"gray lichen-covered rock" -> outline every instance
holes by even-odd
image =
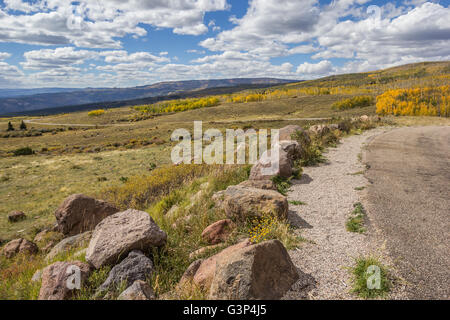
[[[226,189],[223,206],[225,212],[229,218],[240,221],[244,221],[249,217],[260,216],[266,214],[273,215],[283,219],[287,218],[288,208],[287,198],[276,191],[242,187],[238,186],[231,186]]]
[[[25,239],[21,238],[10,241],[3,248],[1,252],[1,254],[7,257],[7,258],[11,258],[17,255],[18,254],[33,254],[37,253],[39,249],[38,248],[36,244]]]
[[[269,300],[280,299],[291,287],[299,278],[298,272],[291,260],[287,251],[281,242],[277,240],[271,240],[236,250],[229,255],[218,259],[213,279],[210,287],[209,294],[209,299],[238,300]]]
[[[92,231],[87,231],[87,232],[63,239],[50,250],[45,259],[49,261],[61,254],[80,247],[85,246],[89,243],[92,235]]]
[[[129,287],[121,293],[117,299],[118,300],[154,300],[155,296],[153,290],[149,285],[147,282],[141,280],[137,280]]]
[[[141,211],[130,209],[125,211],[117,213],[106,218],[98,224],[94,231],[86,253],[86,260],[96,268],[99,268],[105,265],[113,265],[117,263],[126,256],[133,250],[149,251],[153,247],[157,247],[165,245],[167,238],[167,234],[161,230],[148,213]]]
[[[38,300],[66,300],[72,297],[75,291],[80,289],[82,285],[86,282],[92,270],[88,264],[77,261],[71,262],[56,262],[46,267],[42,273],[42,282]]]
[[[106,280],[98,289],[100,292],[109,290],[119,286],[124,282],[126,283],[127,287],[134,283],[135,281],[140,280],[144,281],[148,279],[152,276],[153,270],[153,265],[152,261],[141,252],[137,250],[134,250],[120,263],[112,268]]]
[[[94,229],[97,224],[105,218],[119,211],[116,207],[104,201],[95,199],[81,194],[74,194],[65,199],[59,208],[55,211],[55,215],[57,223],[57,229],[66,236],[70,236]]]

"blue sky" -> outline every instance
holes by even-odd
[[[450,60],[450,0],[403,0],[399,1],[371,0],[257,0],[246,1],[226,0],[108,0],[80,0],[75,2],[68,0],[0,0],[0,88],[61,87],[123,87],[149,84],[160,81],[244,77],[273,77],[293,79],[311,79],[339,73],[360,72],[420,61]]]

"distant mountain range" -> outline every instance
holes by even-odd
[[[294,81],[290,80],[268,78],[238,78],[234,79],[195,80],[183,81],[161,82],[150,85],[127,88],[87,88],[83,89],[57,88],[25,89],[0,89],[0,115],[22,113],[30,111],[59,108],[68,106],[87,105],[98,103],[123,101],[130,100],[137,100],[152,97],[158,97],[214,88],[236,87],[249,85],[262,87],[288,83]]]

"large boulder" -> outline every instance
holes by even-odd
[[[228,257],[234,252],[240,249],[251,245],[251,242],[247,239],[237,244],[229,247],[216,254],[207,259],[203,260],[199,260],[193,263],[186,271],[182,278],[181,282],[188,282],[190,281],[197,286],[204,290],[208,290],[212,282],[214,275],[216,271],[216,264],[219,259]]]
[[[274,215],[282,219],[287,218],[288,208],[288,203],[287,198],[276,191],[242,187],[238,186],[229,186],[226,190],[224,198],[223,207],[228,217],[239,221],[245,221],[250,217],[260,216],[265,214]]]
[[[275,184],[272,180],[246,180],[238,185],[238,186],[243,187],[247,187],[260,189],[271,190],[277,190],[277,188]],[[224,196],[224,191],[223,194]]]
[[[309,137],[306,132],[301,126],[295,125],[289,125],[279,129],[279,140],[293,140],[296,134],[297,135],[304,135]]]
[[[138,280],[125,290],[118,296],[117,300],[154,300],[155,296],[153,290],[146,281]]]
[[[218,258],[213,279],[210,287],[209,294],[209,299],[257,300],[271,300],[280,299],[291,287],[299,278],[296,268],[292,262],[287,251],[281,242],[277,240],[272,240],[250,246],[241,248],[225,256]]]
[[[123,261],[112,268],[106,280],[98,289],[101,292],[107,291],[111,289],[115,289],[123,283],[126,283],[126,287],[132,285],[135,281],[140,280],[145,281],[149,279],[152,275],[154,269],[152,261],[141,252],[137,250],[133,250],[135,251],[130,252],[127,258],[126,257]]]
[[[45,258],[47,262],[50,261],[56,257],[61,254],[70,252],[70,251],[87,245],[92,237],[92,231],[87,231],[87,232],[63,239],[52,248]]]
[[[300,159],[302,155],[303,151],[302,147],[300,145],[297,141],[289,140],[283,140],[278,142],[282,150],[286,152],[289,158],[293,161]]]
[[[38,246],[32,242],[22,238],[21,238],[10,241],[3,248],[1,252],[1,254],[7,257],[7,258],[11,258],[18,254],[34,254],[38,252]]]
[[[65,199],[61,206],[56,210],[55,215],[57,223],[57,229],[66,236],[70,236],[94,229],[97,224],[105,218],[119,211],[116,207],[104,201],[95,199],[81,194],[74,194]]]
[[[315,125],[310,127],[309,130],[311,132],[319,136],[323,136],[327,134],[331,131],[329,127],[327,125],[323,125],[324,124],[320,125]]]
[[[292,175],[293,171],[292,170],[293,164],[292,159],[286,151],[284,151],[280,145],[277,145],[279,157],[271,156],[271,150],[265,151],[257,162],[251,169],[250,173],[249,180],[268,180],[276,176],[288,178]]]
[[[203,230],[202,235],[203,240],[208,243],[214,245],[226,241],[234,229],[235,225],[230,219],[223,219],[212,224]]]
[[[26,219],[26,214],[21,211],[13,211],[8,214],[8,221],[12,223],[20,221]]]
[[[96,268],[117,263],[131,251],[136,249],[138,250],[147,251],[152,247],[157,247],[165,245],[167,238],[167,234],[161,230],[148,213],[132,209],[117,213],[106,218],[98,224],[94,231],[86,253],[86,260]]]
[[[66,300],[72,297],[75,291],[81,288],[88,278],[92,270],[88,264],[77,261],[71,262],[56,262],[46,267],[42,272],[42,282],[38,300]],[[80,285],[80,287],[76,286]]]

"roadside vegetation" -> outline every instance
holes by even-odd
[[[364,223],[365,211],[361,203],[359,202],[354,204],[354,209],[350,215],[347,221],[346,226],[347,231],[352,232],[359,233],[363,233],[367,230],[364,227]]]
[[[352,292],[364,299],[385,298],[390,291],[391,283],[389,279],[389,274],[387,268],[374,257],[360,257],[355,260],[355,266],[351,269],[352,279]]]

